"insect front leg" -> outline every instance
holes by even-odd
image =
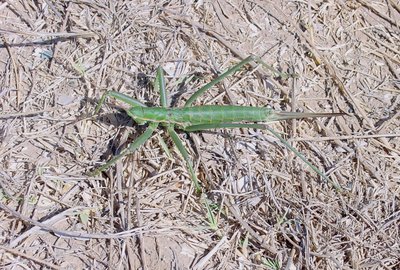
[[[138,107],[138,106],[142,107],[146,107],[146,105],[135,99],[124,94],[114,91],[108,91],[104,93],[101,98],[95,109],[94,115],[95,114],[97,114],[99,112],[100,108],[103,104],[104,103],[106,98],[110,96],[118,100],[128,104],[133,107]]]

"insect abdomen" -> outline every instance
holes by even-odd
[[[173,122],[180,123],[183,125],[192,125],[203,124],[224,123],[233,122],[250,121],[248,122],[265,121],[268,117],[271,112],[271,110],[267,108],[240,106],[227,106],[209,105],[204,106],[198,106],[175,109],[171,109],[171,119]]]
[[[180,108],[144,107],[133,107],[126,112],[138,123],[151,122],[157,122],[172,123],[184,126],[203,124],[223,123],[247,121],[251,122],[266,121],[271,113],[269,108],[252,107],[242,106],[230,106],[208,105],[203,106],[199,106]]]

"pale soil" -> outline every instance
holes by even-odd
[[[399,0],[377,1],[159,1],[7,1],[0,3],[0,195],[0,269],[345,269],[400,269],[400,123],[400,30],[400,4]],[[274,123],[269,126],[283,135],[316,166],[342,187],[339,191],[315,173],[269,132],[253,129],[219,130],[187,134],[179,132],[194,161],[204,192],[201,198],[195,193],[185,165],[167,133],[161,129],[138,150],[97,177],[88,177],[89,172],[109,159],[144,131],[145,127],[133,123],[122,110],[127,105],[109,98],[98,117],[90,117],[100,97],[108,88],[126,94],[151,106],[159,106],[159,94],[151,85],[158,65],[165,69],[170,103],[179,107],[200,87],[225,70],[250,54],[257,55],[277,70],[298,74],[295,78],[278,78],[265,68],[255,65],[226,79],[199,98],[196,104],[231,104],[253,106],[269,106],[279,111],[345,112],[346,116]],[[205,197],[216,208],[217,230],[208,224]]]

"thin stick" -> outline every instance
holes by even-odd
[[[226,236],[224,236],[211,251],[200,260],[192,269],[196,270],[199,269],[204,269],[205,264],[209,261],[214,254],[218,252],[218,251],[228,240]]]
[[[16,113],[2,114],[0,115],[0,119],[9,118],[23,117],[28,116],[35,116],[39,114],[41,114],[47,112],[54,111],[50,109],[47,109],[45,110],[32,111],[28,112]]]
[[[15,78],[16,92],[17,90],[16,97],[16,103],[18,109],[20,102],[20,88],[19,73],[19,69],[18,69],[12,53],[10,48],[5,37],[6,36],[1,35],[1,39],[3,40],[3,43],[9,55],[13,69]]]
[[[143,233],[146,226],[142,227],[138,227],[134,229],[129,230],[116,233],[102,234],[91,234],[83,232],[71,231],[64,231],[56,229],[52,226],[48,225],[43,222],[40,222],[24,216],[18,212],[12,209],[0,202],[0,209],[1,209],[9,213],[13,216],[29,224],[36,226],[45,231],[51,232],[59,236],[66,237],[70,237],[80,239],[109,239],[131,237],[141,232]],[[165,229],[160,229],[158,230],[151,230],[154,231],[165,231]],[[70,211],[70,209],[65,211]],[[72,209],[76,210],[77,208]]]
[[[63,269],[63,268],[40,259],[14,249],[3,246],[0,245],[0,250],[2,249],[6,252],[22,257],[23,257],[43,266],[45,266],[52,269]],[[2,260],[4,264],[4,259],[2,259]]]
[[[351,140],[360,139],[364,139],[383,138],[381,137],[389,138],[400,137],[400,134],[376,134],[372,135],[359,135],[339,136],[326,137],[312,138],[298,138],[288,139],[289,142],[294,141],[292,142],[305,141],[313,141],[317,142],[335,140]]]

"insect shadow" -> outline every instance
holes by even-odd
[[[116,129],[129,129],[129,133],[128,140],[121,138],[121,135],[109,140],[106,150],[100,157],[101,160],[107,160],[111,156],[119,154],[123,149],[127,147],[131,141],[135,140],[147,127],[147,125],[139,125],[132,120],[123,108],[116,105],[109,104],[110,107],[114,109],[114,112],[102,114],[96,117],[96,121],[100,122],[107,125],[112,126]]]

